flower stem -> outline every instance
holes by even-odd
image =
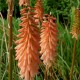
[[[48,80],[47,70],[48,70],[46,66],[44,76],[44,80]]]
[[[76,38],[74,42],[73,55],[72,60],[72,64],[70,72],[70,80],[72,80],[73,70],[74,70],[74,66],[76,55],[76,46],[77,42]]]
[[[13,0],[8,0],[8,22],[9,34],[9,80],[12,80],[12,61],[13,57],[12,59],[13,56],[12,49],[13,51],[12,46],[13,37],[12,30],[12,21],[13,9]]]

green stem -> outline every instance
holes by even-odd
[[[79,0],[77,0],[78,5],[77,6],[78,9],[80,6],[79,2],[80,4]]]
[[[13,35],[12,32],[12,21],[13,9],[13,0],[8,0],[8,22],[9,34],[9,80],[12,80],[12,65],[13,61],[12,63],[13,57],[13,56],[12,49],[13,51],[12,46]]]
[[[73,70],[74,72],[74,66],[76,55],[76,48],[77,40],[75,40],[74,43],[73,53],[72,64],[70,72],[70,80],[72,80]]]

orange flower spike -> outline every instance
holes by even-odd
[[[40,20],[41,22],[43,17],[44,11],[42,4],[42,0],[37,0],[37,3],[35,5],[35,16],[34,17],[36,18],[36,22],[40,23],[39,22]]]
[[[46,20],[42,22],[42,27],[43,25],[41,32],[41,39],[40,43],[41,49],[40,53],[42,54],[41,59],[42,59],[44,64],[49,67],[50,66],[51,66],[54,61],[57,54],[56,55],[57,41],[57,28],[55,22],[54,24],[55,18],[51,17],[52,16],[48,16],[43,18],[47,19]]]
[[[25,5],[26,5],[26,6],[30,4],[30,0],[19,0],[19,4],[20,6]]]
[[[20,38],[20,39],[16,41],[17,46],[15,47],[16,51],[16,60],[18,60],[18,66],[20,69],[20,74],[23,79],[24,77],[24,80],[33,80],[35,76],[38,72],[40,60],[39,59],[39,55],[38,51],[40,47],[39,46],[39,38],[40,40],[38,29],[35,24],[35,22],[34,17],[31,16],[34,16],[30,14],[33,14],[29,11],[26,15],[25,12],[26,14],[26,9],[22,9],[21,11],[23,11],[20,13],[23,13],[22,16],[21,20],[23,21],[20,23],[20,27],[21,25],[22,27],[23,28],[19,29],[20,34],[16,37]],[[33,26],[34,25],[36,26]]]

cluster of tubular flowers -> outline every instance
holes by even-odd
[[[33,16],[37,19],[35,21],[39,23],[39,21],[42,21],[44,10],[42,5],[42,1],[41,0],[37,0],[36,4],[35,5],[35,9],[34,7],[35,11],[35,16]]]
[[[19,0],[19,5],[21,6],[25,6],[23,7],[25,8],[21,9],[21,13],[22,17],[20,18],[22,22],[20,24],[21,28],[17,31],[21,32],[16,36],[20,39],[16,41],[17,46],[15,47],[16,53],[16,60],[18,60],[18,66],[20,69],[20,74],[23,79],[24,77],[24,80],[34,80],[35,75],[38,73],[38,72],[40,61],[39,57],[41,53],[41,58],[43,61],[44,65],[48,66],[48,67],[52,65],[52,64],[55,60],[56,55],[57,41],[57,25],[55,23],[56,18],[53,17],[47,14],[43,17],[43,13],[44,14],[41,0],[37,0],[37,3],[35,5],[34,12],[33,9],[29,6],[30,4],[30,0]],[[37,26],[38,26],[41,21],[42,23],[41,33],[39,36],[39,31]],[[41,46],[41,50],[39,55],[39,50]],[[41,37],[41,41],[40,39]]]
[[[55,23],[56,18],[50,16],[50,15],[46,15],[43,17],[44,21],[42,23],[41,36],[40,34],[41,39],[40,43],[41,49],[40,53],[42,54],[41,58],[43,61],[44,65],[47,65],[45,66],[50,67],[55,60],[56,55],[57,41],[57,25]]]
[[[33,15],[34,17],[34,13],[32,12],[31,11],[29,7],[29,11],[27,8],[23,8],[22,10],[21,8],[21,13],[22,17],[20,18],[22,22],[20,23],[21,29],[17,30],[21,33],[16,36],[20,39],[16,41],[17,46],[15,47],[16,51],[16,60],[18,60],[18,66],[20,69],[20,71],[21,77],[25,79],[26,80],[33,80],[35,76],[38,72],[39,64],[40,63],[39,56],[39,52],[38,51],[40,47],[39,46],[39,38],[40,40],[38,29],[37,29],[35,21]]]
[[[72,38],[76,38],[74,39],[78,40],[78,36],[80,33],[80,10],[79,9],[75,9],[75,13],[73,26],[71,32],[70,33],[72,34]]]
[[[30,0],[19,0],[19,4],[20,6],[25,5],[29,5],[30,4]]]

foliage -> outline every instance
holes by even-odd
[[[52,69],[52,71],[54,76],[51,76],[51,71],[48,72],[48,75],[52,77],[52,80],[69,80],[69,75],[71,64],[73,49],[73,45],[74,41],[71,37],[70,31],[73,21],[74,13],[73,15],[74,11],[74,7],[79,7],[80,5],[80,4],[79,0],[44,0],[43,4],[44,6],[45,13],[50,13],[51,11],[51,14],[57,17],[58,33],[58,49],[57,54],[58,52],[57,56],[58,55],[55,66],[53,64]],[[7,20],[2,21],[2,18],[0,18],[0,80],[8,80],[8,57],[9,53],[8,52],[8,35],[9,37],[8,33]],[[77,43],[76,58],[76,59],[75,63],[73,76],[73,80],[80,80],[80,35]],[[17,19],[13,18],[13,36],[14,34],[13,41],[13,48],[15,47],[14,41],[16,40],[16,36],[18,33],[19,26],[18,24],[20,23],[20,19],[18,17]],[[18,72],[19,70],[17,66],[17,62],[15,60],[15,51],[13,50],[13,55],[14,53],[13,60],[14,58],[13,67],[13,80],[21,80],[21,78],[19,76]],[[35,80],[43,80],[44,78],[43,72],[44,74],[44,68],[42,64],[38,67],[40,67],[40,72],[37,76],[36,74]],[[0,11],[3,12],[8,9],[7,8],[6,0],[0,0]],[[15,0],[15,8],[14,17],[17,14],[19,14],[19,11],[17,9],[19,8],[18,4],[18,0]],[[33,7],[35,3],[37,1],[35,0],[31,0],[31,4]],[[4,21],[4,25],[3,23]]]
[[[4,12],[7,8],[6,0],[0,0],[0,11],[3,11]]]
[[[59,16],[57,16],[58,32],[59,32],[58,39],[58,55],[57,64],[55,64],[55,67],[53,66],[54,69],[52,71],[56,80],[69,80],[69,75],[71,63],[72,56],[73,46],[73,42],[74,42],[71,37],[70,32],[69,33],[70,29],[65,25],[63,28],[62,24],[59,23]],[[4,33],[2,29],[3,27],[1,20],[0,18],[0,45],[1,43],[0,48],[0,77],[1,77],[0,79],[3,80],[8,80],[8,70],[7,72],[8,64],[8,58],[7,60],[8,54],[7,50],[8,48],[8,39],[7,41],[5,44],[5,39],[7,39],[8,35],[7,25],[7,21],[5,20],[4,19],[5,26],[4,24],[6,32],[6,37],[4,37]],[[80,52],[80,35],[79,38],[77,45],[77,51],[76,60],[74,68],[74,72],[73,76],[74,80],[80,80],[80,67],[79,69],[80,65],[80,58],[79,60],[80,56],[79,54]],[[14,68],[13,73],[13,79],[16,80],[21,80],[18,73],[19,70],[18,70],[16,61],[15,61],[14,59],[13,65],[13,70]],[[13,42],[16,38],[15,34],[16,35],[18,34],[17,30],[19,29],[19,25],[18,25],[20,22],[19,17],[18,19],[14,19],[13,22],[14,26],[13,30],[14,30],[13,34],[14,34],[14,38]],[[44,69],[43,65],[40,65],[40,70],[39,70],[40,72],[37,76],[36,74],[35,80],[43,80],[43,75],[44,77],[43,72],[44,74]],[[14,58],[15,60],[15,54],[14,50],[13,49],[14,57]],[[15,46],[14,44],[13,48]],[[54,80],[53,77],[52,80]],[[49,71],[49,73],[48,76],[50,73]],[[7,48],[6,46],[7,44]]]
[[[59,15],[60,21],[61,22],[64,24],[69,24],[70,26],[70,17],[71,13],[70,15],[71,11],[71,8],[74,7],[78,7],[80,5],[80,1],[79,3],[78,0],[44,0],[44,5],[45,13],[50,13],[55,16]]]
[[[66,23],[70,24],[70,15],[71,9],[73,6],[76,7],[80,7],[80,3],[79,0],[43,0],[44,10],[45,13],[50,13],[51,11],[51,14],[55,16],[59,15],[60,19],[60,21],[64,24],[68,24]],[[20,10],[19,9],[18,0],[14,0],[14,16],[19,17],[20,16],[19,12]],[[6,10],[7,12],[7,4],[6,0],[0,0],[0,12],[1,10],[4,14]],[[31,5],[34,6],[34,5],[36,1],[37,0],[31,0]]]

